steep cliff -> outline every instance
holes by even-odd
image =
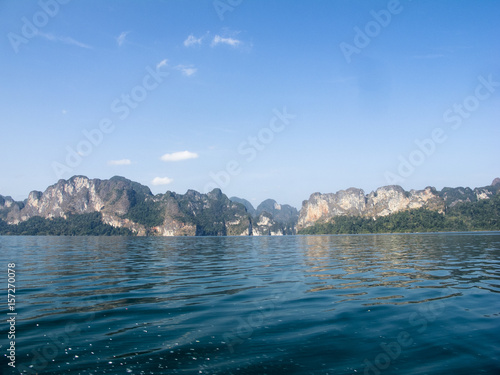
[[[274,199],[267,199],[258,206],[256,210],[256,215],[259,215],[263,212],[268,212],[278,222],[284,223],[297,221],[298,214],[298,210],[290,205],[277,203]]]
[[[405,191],[401,186],[387,186],[379,188],[373,192],[366,194],[360,189],[352,188],[334,193],[323,194],[319,193],[312,194],[309,199],[303,202],[299,215],[297,226],[297,230],[306,228],[316,223],[326,222],[331,219],[340,216],[351,216],[373,218],[382,217],[403,211],[422,208],[441,213],[445,212],[447,208],[452,207],[461,202],[476,202],[482,199],[488,199],[495,195],[500,188],[500,184],[494,183],[490,186],[472,189],[468,188],[444,188],[441,192],[432,187],[428,187],[423,190],[415,190]]]
[[[191,189],[184,195],[177,194],[169,191],[165,194],[156,196],[155,199],[163,211],[164,216],[164,220],[162,224],[154,228],[160,235],[195,235],[199,236],[210,235],[216,236],[237,235],[251,235],[251,219],[245,208],[242,204],[230,201],[219,189],[215,189],[207,194],[201,194]]]
[[[500,179],[496,178],[490,186],[481,187],[473,189],[466,187],[462,187],[452,188],[446,187],[442,189],[439,193],[440,197],[445,201],[447,207],[452,207],[459,203],[470,202],[476,202],[482,199],[488,199],[495,195],[500,188]]]
[[[268,199],[259,204],[256,210],[253,231],[253,235],[291,235],[296,233],[295,228],[298,217],[298,210],[290,205],[277,203],[274,199]]]
[[[49,187],[44,192],[32,191],[24,202],[15,202],[9,197],[0,196],[0,218],[10,224],[17,224],[34,217],[40,217],[45,219],[56,218],[67,218],[72,215],[79,215],[97,212],[101,213],[103,222],[117,228],[126,228],[138,235],[159,235],[166,236],[189,235],[248,235],[251,231],[251,221],[243,205],[231,202],[218,188],[207,194],[203,194],[190,190],[184,195],[169,192],[154,196],[148,187],[121,177],[114,177],[108,180],[90,179],[84,176],[75,176],[67,180],[61,180]]]
[[[59,233],[64,234],[66,229],[81,222],[85,225],[84,233],[89,233],[94,225],[110,225],[111,227],[100,226],[100,233],[133,233],[139,235],[179,236],[274,235],[288,235],[317,224],[326,223],[338,217],[351,217],[375,219],[407,211],[421,209],[437,213],[446,213],[466,204],[474,204],[497,199],[500,188],[500,179],[495,179],[491,185],[473,189],[460,187],[456,188],[445,188],[439,191],[431,187],[420,190],[405,191],[401,186],[385,186],[367,194],[361,189],[351,188],[328,194],[314,193],[303,204],[300,212],[288,205],[282,205],[271,199],[265,200],[256,209],[246,200],[234,197],[230,199],[217,188],[205,195],[189,189],[184,195],[168,191],[164,194],[153,195],[148,187],[122,177],[116,176],[108,180],[90,179],[84,176],[75,176],[67,180],[61,180],[49,187],[44,192],[32,191],[23,203],[0,195],[0,225],[6,233],[19,233],[5,226],[22,223],[26,233],[35,233],[38,224],[47,233],[51,232],[50,225],[57,222]],[[67,226],[61,224],[61,220],[68,220]],[[33,225],[28,224],[31,219],[36,219]],[[70,233],[79,233],[72,228]],[[41,223],[44,219],[50,221]]]
[[[54,185],[48,187],[44,192],[32,191],[24,202],[23,206],[20,210],[12,209],[6,216],[6,221],[11,224],[16,224],[33,217],[52,218],[66,218],[70,215],[101,212],[104,223],[117,227],[125,227],[139,234],[145,234],[144,227],[124,217],[131,207],[131,198],[137,194],[152,195],[149,188],[121,177],[114,177],[109,180],[90,179],[84,176],[75,176],[67,180],[60,180]]]
[[[9,220],[9,217],[14,217],[18,216],[21,210],[24,206],[24,202],[16,202],[9,196],[3,197],[5,196],[0,195],[0,219],[7,221]]]
[[[271,198],[264,201],[255,209],[251,203],[244,199],[233,197],[229,198],[234,202],[237,202],[243,204],[250,215],[252,220],[252,229],[251,234],[255,236],[274,235],[290,235],[295,234],[295,227],[298,216],[298,210],[295,208],[285,204],[281,205]]]
[[[242,198],[234,197],[230,197],[232,198],[229,198],[232,202],[239,203],[243,204],[245,207],[248,213],[253,217],[255,216],[256,211],[252,204],[247,200]]]

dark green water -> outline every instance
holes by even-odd
[[[0,237],[3,294],[7,297],[7,263],[16,263],[16,369],[7,366],[7,302],[2,306],[1,369],[4,374],[30,373],[37,374],[419,374],[500,374],[500,233],[398,235],[192,238]]]

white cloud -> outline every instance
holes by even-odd
[[[41,36],[47,40],[55,42],[59,42],[70,45],[73,45],[81,48],[92,49],[92,47],[88,45],[78,41],[70,37],[66,37],[58,36],[55,35],[50,33],[46,33],[38,32],[37,35]]]
[[[197,44],[200,45],[201,45],[203,37],[197,38],[192,35],[192,34],[188,36],[188,37],[184,42],[184,46],[187,47],[189,47]]]
[[[182,74],[186,76],[190,76],[196,73],[197,72],[197,68],[195,68],[191,65],[188,66],[184,65],[179,65],[174,68],[182,72]]]
[[[151,181],[152,185],[156,186],[163,185],[167,185],[173,182],[173,179],[166,177],[156,177]]]
[[[190,76],[194,74],[195,72],[196,74],[197,69],[195,68],[183,68],[182,71],[183,74],[187,76]]]
[[[123,32],[116,38],[118,46],[122,46],[125,42],[126,36],[130,33],[128,32]]]
[[[168,64],[168,59],[163,59],[163,60],[159,62],[156,66],[157,68],[161,68],[161,67],[169,65]]]
[[[112,160],[108,161],[108,165],[114,165],[112,166],[121,165],[129,165],[131,164],[131,160],[127,159],[122,159],[120,160]]]
[[[227,38],[222,37],[219,35],[215,35],[215,36],[212,41],[211,46],[213,47],[220,44],[225,44],[235,47],[239,46],[242,42],[240,40],[229,37]]]
[[[168,154],[164,154],[161,158],[162,161],[169,162],[181,161],[185,160],[198,158],[198,154],[193,152],[186,151],[182,151],[180,152],[176,152]]]

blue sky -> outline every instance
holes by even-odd
[[[354,1],[340,0],[294,1],[234,0],[96,1],[4,1],[0,1],[0,72],[1,148],[0,194],[24,200],[31,190],[43,190],[60,179],[80,175],[103,179],[121,175],[149,186],[154,193],[192,189],[204,192],[218,185],[229,196],[244,197],[256,205],[268,197],[297,207],[314,192],[333,192],[353,186],[369,191],[395,182],[407,189],[421,189],[427,186],[485,186],[499,175],[500,63],[500,2],[494,0],[470,1]]]

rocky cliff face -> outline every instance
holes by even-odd
[[[452,207],[458,203],[469,202],[476,202],[482,199],[488,199],[495,195],[500,188],[500,179],[496,178],[490,186],[482,187],[473,189],[466,187],[467,188],[462,187],[452,188],[447,187],[443,188],[443,190],[439,192],[440,197],[445,201],[447,207]]]
[[[231,201],[217,189],[207,194],[190,191],[183,195],[168,192],[162,195],[153,196],[149,188],[121,177],[114,177],[109,180],[90,179],[83,176],[75,176],[68,180],[61,180],[56,184],[49,187],[44,192],[32,191],[24,202],[15,202],[9,197],[0,197],[0,217],[10,224],[16,224],[36,216],[48,219],[58,217],[66,218],[70,215],[100,212],[104,223],[117,227],[124,227],[139,235],[149,234],[166,236],[189,235],[248,235],[251,231],[251,222],[244,206]]]
[[[268,199],[262,202],[256,209],[246,200],[232,196],[231,201],[244,204],[247,211],[250,215],[252,219],[252,229],[251,234],[255,236],[272,235],[290,235],[295,234],[295,227],[297,222],[298,214],[297,209],[285,204],[284,205],[278,204],[274,199]]]
[[[267,199],[258,206],[256,210],[253,231],[253,235],[291,235],[296,233],[295,229],[298,217],[298,210],[290,205],[277,203],[274,199]]]
[[[300,212],[288,205],[282,205],[271,199],[264,201],[255,210],[249,201],[237,198],[228,199],[218,188],[205,195],[190,189],[185,195],[168,191],[164,194],[153,195],[148,187],[121,177],[114,177],[108,180],[90,179],[84,176],[75,176],[67,180],[61,180],[43,192],[33,191],[24,202],[16,202],[10,197],[0,196],[0,219],[10,224],[16,224],[34,217],[51,218],[67,218],[72,215],[100,212],[104,223],[119,228],[126,228],[139,235],[181,236],[270,235],[280,235],[295,234],[297,230],[344,215],[377,218],[405,210],[423,208],[443,212],[461,202],[475,202],[482,199],[489,199],[500,191],[500,179],[495,179],[490,186],[472,189],[468,188],[444,188],[441,192],[431,187],[421,190],[406,191],[399,186],[384,186],[366,195],[362,189],[351,188],[328,194],[313,193],[303,204]]]
[[[294,222],[298,217],[298,210],[290,205],[277,203],[274,199],[267,199],[258,206],[256,210],[256,215],[259,215],[264,212],[271,214],[274,219],[278,222],[285,223],[290,222]]]
[[[0,219],[7,221],[13,217],[17,217],[24,206],[24,202],[16,202],[9,196],[3,197],[5,196],[0,195]]]
[[[440,212],[444,212],[447,207],[451,207],[460,202],[474,202],[481,199],[487,199],[493,196],[500,188],[500,184],[494,184],[486,187],[473,189],[467,188],[445,188],[440,192],[430,186],[423,190],[412,190],[408,192],[399,186],[388,186],[382,187],[366,195],[362,189],[351,188],[334,193],[325,194],[317,193],[312,194],[309,199],[303,202],[299,215],[297,227],[298,230],[312,225],[317,222],[327,221],[337,216],[359,216],[375,218],[388,215],[405,210],[423,208]]]
[[[61,180],[56,184],[49,187],[44,192],[34,191],[30,193],[22,208],[10,210],[6,216],[6,221],[12,225],[36,216],[47,218],[61,217],[66,218],[70,215],[97,212],[101,212],[105,223],[118,227],[125,227],[139,234],[145,234],[145,228],[124,217],[131,206],[130,198],[138,192],[145,195],[151,195],[149,188],[120,177],[114,177],[109,180],[90,179],[84,176],[75,176],[68,180]]]
[[[233,197],[229,198],[232,202],[239,203],[243,204],[245,207],[248,213],[253,217],[255,216],[256,212],[255,208],[253,206],[248,200],[236,197]]]
[[[164,216],[163,224],[154,228],[160,235],[195,235],[199,236],[206,235],[222,236],[231,235],[251,235],[252,225],[250,216],[243,205],[229,200],[219,189],[215,189],[207,194],[201,194],[193,190],[189,190],[185,195],[182,195],[171,192],[161,195],[156,196],[155,200],[161,209]]]

